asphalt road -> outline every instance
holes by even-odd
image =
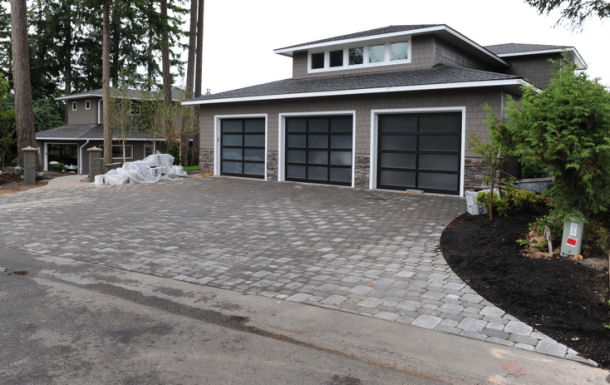
[[[79,273],[73,272],[75,283],[58,280],[45,273],[46,264],[33,259],[16,258],[5,252],[0,262],[0,384],[302,384],[356,385],[361,384],[434,384],[438,382],[348,357],[337,352],[328,352],[246,326],[243,319],[215,311],[199,310],[160,298],[143,296],[135,291],[120,290],[111,285],[86,285],[78,281]],[[64,266],[63,273],[69,275],[74,267]],[[24,276],[19,271],[28,271]]]

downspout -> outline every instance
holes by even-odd
[[[101,124],[101,107],[102,99],[98,99],[97,117],[97,124]]]
[[[85,143],[80,147],[79,154],[80,160],[79,169],[79,173],[82,174],[83,172],[83,148],[89,143],[90,139],[87,139]]]

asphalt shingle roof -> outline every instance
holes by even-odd
[[[265,96],[321,92],[375,88],[395,87],[450,83],[515,79],[520,78],[514,75],[443,65],[438,65],[432,68],[418,69],[336,76],[332,77],[322,77],[298,79],[288,79],[237,89],[210,95],[205,95],[193,100],[209,100],[231,98]]]
[[[439,26],[443,24],[422,24],[420,25],[392,25],[374,29],[352,33],[323,39],[280,48],[276,49],[278,50],[287,49],[304,45],[324,43],[348,39],[358,38],[372,36],[389,33],[406,31],[430,27]]]
[[[566,48],[565,46],[549,45],[533,44],[511,43],[504,44],[500,44],[487,46],[485,48],[498,55],[527,52],[532,52],[546,50],[552,50]]]
[[[36,140],[53,138],[76,139],[96,139],[103,140],[103,126],[98,124],[79,124],[77,125],[70,125],[62,126],[47,130],[36,132]],[[127,139],[148,139],[150,135],[140,132],[129,132],[127,135]],[[119,139],[118,133],[114,131],[113,138],[115,139]]]
[[[131,89],[127,90],[122,90],[111,88],[111,97],[123,97],[129,99],[150,99],[150,94],[144,91]],[[98,89],[85,91],[68,95],[64,95],[58,99],[75,99],[81,97],[94,96],[98,96],[101,98],[103,94],[103,88]],[[176,87],[172,87],[172,99],[176,101],[180,100],[183,95],[184,91]],[[160,91],[152,91],[151,93],[154,95],[160,95]]]

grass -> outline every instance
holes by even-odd
[[[186,171],[199,171],[200,169],[198,165],[195,165],[191,166],[187,166],[183,167],[183,170]]]

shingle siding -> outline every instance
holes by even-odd
[[[85,99],[67,100],[66,102],[68,105],[68,112],[67,125],[82,124],[88,124],[97,123],[98,113],[98,99],[90,98],[83,98]],[[87,100],[89,100],[91,104],[91,109],[85,109],[85,105]],[[72,105],[73,101],[77,103],[77,111],[72,111]]]
[[[434,64],[439,64],[483,70],[490,70],[490,66],[485,64],[484,62],[471,55],[460,50],[439,38],[435,38],[434,43],[435,60]]]
[[[504,59],[510,64],[509,73],[522,77],[537,87],[543,89],[549,86],[554,70],[554,65],[548,60],[559,60],[562,54],[551,54],[549,55],[535,55],[516,57],[509,57]]]
[[[214,115],[228,115],[267,114],[267,151],[278,152],[278,126],[280,113],[309,112],[356,111],[356,143],[355,150],[358,182],[357,187],[368,187],[368,164],[370,153],[371,109],[391,109],[449,107],[466,107],[466,136],[474,132],[485,140],[488,140],[488,129],[485,123],[486,113],[483,106],[486,102],[499,114],[501,113],[502,91],[495,88],[389,94],[361,95],[307,99],[285,100],[264,102],[232,103],[200,106],[201,164],[203,172],[213,172],[214,146]],[[277,162],[268,162],[268,179],[277,181]],[[476,156],[467,148],[465,156],[470,159]]]

